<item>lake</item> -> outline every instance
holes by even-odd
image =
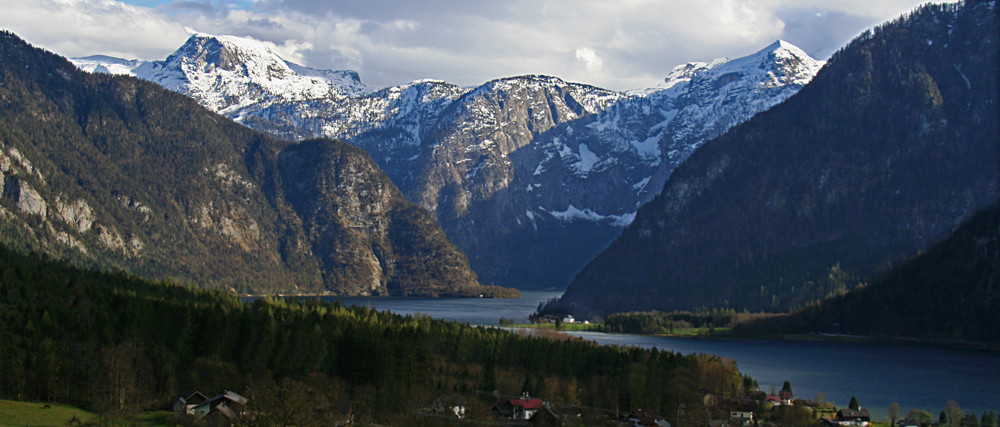
[[[422,314],[438,319],[451,320],[474,325],[498,325],[501,317],[512,319],[522,324],[527,323],[530,314],[537,310],[539,303],[561,296],[562,292],[542,292],[522,291],[522,298],[419,298],[397,297],[326,297],[330,301],[338,301],[346,305],[370,306],[381,310],[385,310],[404,315]]]
[[[904,416],[912,407],[927,410],[935,419],[948,400],[956,400],[963,410],[981,415],[984,410],[1000,411],[1000,354],[984,351],[947,349],[912,345],[895,345],[846,342],[822,342],[673,338],[589,332],[570,332],[575,336],[609,345],[632,345],[687,354],[710,353],[735,360],[741,372],[753,377],[765,392],[773,385],[779,390],[784,381],[790,381],[796,397],[812,399],[822,391],[826,400],[845,408],[851,397],[856,396],[862,406],[869,409],[876,418],[887,418],[889,404],[897,401]],[[365,305],[406,315],[420,314],[477,325],[498,325],[501,317],[525,322],[541,301],[560,296],[559,292],[523,292],[520,299],[399,298],[343,297],[329,298],[347,305]]]

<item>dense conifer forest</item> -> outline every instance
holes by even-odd
[[[248,303],[228,292],[200,290],[174,283],[149,281],[127,274],[82,270],[37,254],[25,255],[0,246],[0,398],[74,403],[114,418],[149,409],[167,409],[181,390],[202,390],[213,393],[232,390],[252,398],[248,409],[274,424],[320,425],[341,415],[338,409],[348,404],[358,421],[409,424],[437,398],[458,394],[468,401],[471,419],[488,419],[494,390],[507,397],[527,392],[550,401],[563,411],[611,416],[616,409],[643,408],[667,414],[684,405],[701,405],[706,394],[725,397],[740,396],[753,382],[739,374],[733,362],[709,356],[684,356],[653,350],[603,346],[577,339],[529,336],[496,328],[476,327],[422,317],[400,316],[363,307],[346,307],[314,300],[263,298]]]

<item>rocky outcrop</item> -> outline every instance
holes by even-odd
[[[57,214],[61,220],[74,228],[77,232],[82,233],[89,231],[94,223],[93,211],[85,200],[79,199],[70,203],[63,203],[61,199],[57,198],[55,205],[55,209]]]
[[[15,175],[8,177],[8,181],[5,186],[4,196],[14,202],[15,206],[19,211],[45,218],[48,212],[48,205],[41,195],[25,181]]]

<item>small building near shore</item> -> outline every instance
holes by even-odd
[[[870,413],[867,409],[863,408],[857,410],[849,408],[844,408],[837,411],[836,420],[837,424],[841,426],[860,426],[865,427],[870,425],[871,419]]]

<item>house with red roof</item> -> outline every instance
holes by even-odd
[[[502,399],[496,393],[497,401],[491,411],[501,419],[506,420],[505,425],[544,426],[561,426],[561,418],[542,399],[530,397],[529,393],[525,393],[518,399]]]
[[[544,400],[537,398],[530,398],[526,392],[521,399],[512,399],[508,400],[512,408],[513,416],[514,419],[518,419],[529,420],[540,410],[544,408]]]

